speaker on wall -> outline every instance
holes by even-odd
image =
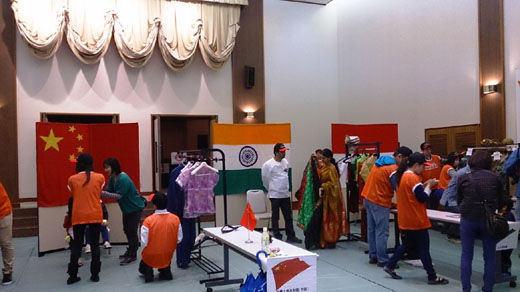
[[[245,66],[245,87],[248,88],[253,88],[255,84],[255,67],[247,66]]]

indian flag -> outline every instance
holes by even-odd
[[[243,194],[252,189],[262,189],[266,191],[262,184],[261,175],[261,170],[262,166],[265,162],[273,157],[273,148],[276,143],[283,143],[286,147],[290,149],[291,131],[289,123],[279,124],[221,124],[213,123],[213,147],[220,149],[224,152],[226,159],[226,176],[227,194]],[[219,195],[223,193],[222,186],[222,171],[220,171],[220,178],[219,182],[215,188],[215,194]],[[290,150],[286,154],[286,159],[290,161]],[[289,169],[289,182],[291,182],[291,169]],[[215,165],[221,170],[221,162]]]

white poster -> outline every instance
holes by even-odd
[[[269,258],[267,262],[267,291],[286,292],[298,291],[301,292],[313,292],[317,291],[317,271],[316,266],[317,256],[300,256],[298,257],[291,257]]]

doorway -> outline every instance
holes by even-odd
[[[219,116],[215,115],[172,115],[158,114],[152,116],[152,131],[153,135],[152,140],[153,169],[154,173],[153,178],[153,187],[154,191],[160,191],[164,192],[168,187],[169,175],[170,171],[176,167],[179,162],[173,157],[177,151],[186,150],[212,148],[211,125],[212,122],[217,122]]]

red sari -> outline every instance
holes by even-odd
[[[328,163],[321,169],[320,173],[321,187],[323,188],[322,197],[323,210],[322,225],[322,229],[320,239],[320,248],[334,248],[341,235],[347,234],[349,231],[349,227],[346,218],[346,210],[339,180],[339,176],[336,168],[332,163]]]

